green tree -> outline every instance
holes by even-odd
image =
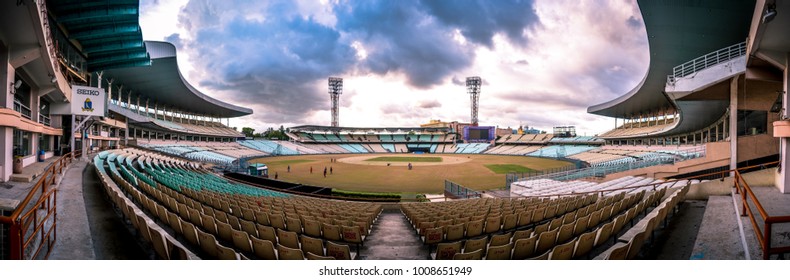
[[[255,129],[248,127],[243,127],[242,129],[242,133],[247,137],[253,137]]]

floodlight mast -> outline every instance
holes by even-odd
[[[479,95],[481,91],[481,78],[477,76],[472,77],[467,77],[466,80],[467,93],[470,95],[471,103],[471,120],[470,122],[472,126],[478,126],[478,119],[479,99]]]
[[[331,127],[339,127],[339,97],[342,93],[343,87],[343,79],[335,77],[329,77],[328,82],[329,92],[331,100]]]

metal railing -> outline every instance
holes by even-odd
[[[38,122],[47,126],[50,126],[51,122],[51,120],[49,116],[41,114],[39,114]]]
[[[18,112],[24,117],[28,119],[31,119],[31,112],[30,108],[22,104],[20,100],[15,99],[14,101],[14,105],[13,109]]]
[[[748,216],[750,220],[757,239],[762,249],[762,256],[765,260],[769,259],[771,254],[781,254],[790,253],[790,246],[772,247],[771,241],[772,228],[774,224],[790,223],[790,216],[773,216],[769,215],[755,195],[748,183],[742,177],[739,170],[735,170],[735,183],[736,193],[741,195],[742,207],[741,216]],[[755,207],[763,222],[761,228],[751,206]]]
[[[9,216],[0,216],[0,223],[9,227],[8,236],[3,242],[7,242],[7,246],[10,250],[8,257],[13,260],[24,260],[47,259],[55,243],[57,234],[57,189],[51,187],[56,183],[57,177],[63,173],[65,168],[72,163],[73,157],[80,156],[80,150],[63,156],[53,163],[43,174],[28,194]],[[42,250],[46,253],[41,256]]]
[[[674,85],[678,78],[684,77],[720,63],[726,62],[738,57],[744,56],[746,53],[746,43],[745,41],[718,50],[707,54],[682,64],[674,67],[672,74],[668,75],[667,80],[667,84]]]
[[[466,199],[473,198],[478,198],[482,197],[481,193],[462,186],[449,180],[445,180],[445,196],[448,196],[454,198]]]

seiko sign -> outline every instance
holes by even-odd
[[[99,96],[100,94],[99,90],[90,89],[78,88],[80,89],[76,89],[76,94],[81,95]]]
[[[105,112],[105,107],[106,97],[105,90],[101,88],[80,86],[73,85],[72,88],[72,97],[70,101],[71,105],[71,114],[93,116],[104,116]]]

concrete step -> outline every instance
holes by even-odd
[[[703,260],[742,260],[746,259],[745,251],[742,242],[736,214],[731,196],[710,196],[706,208],[694,246],[690,259]]]

